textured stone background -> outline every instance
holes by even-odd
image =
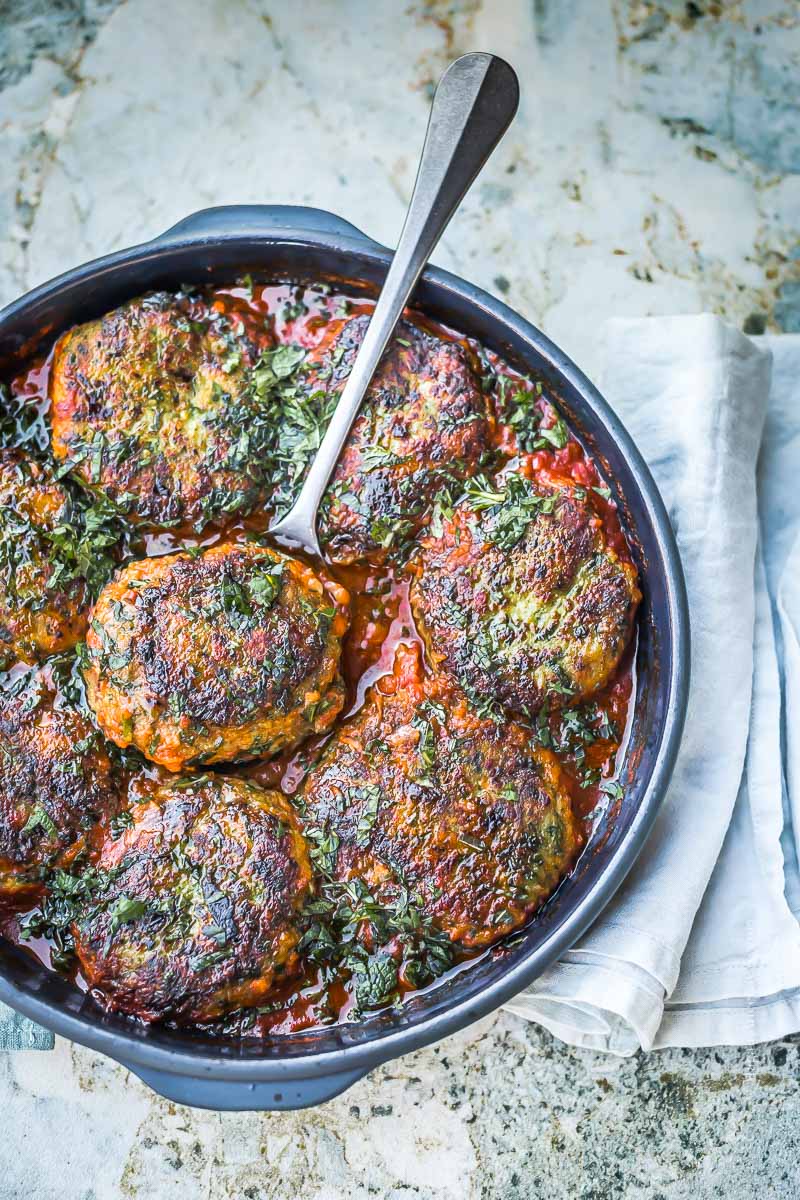
[[[715,310],[751,332],[800,329],[800,9],[796,1],[454,0],[432,3],[381,0],[126,0],[0,0],[0,303],[80,260],[152,236],[189,212],[212,203],[262,201],[313,203],[338,211],[381,240],[396,238],[410,188],[432,85],[448,59],[470,48],[494,48],[518,66],[525,94],[519,119],[452,226],[435,260],[497,292],[542,326],[591,372],[597,364],[597,332],[604,316]],[[659,1053],[624,1061],[568,1049],[538,1029],[506,1015],[378,1071],[332,1103],[311,1113],[230,1115],[190,1111],[159,1100],[120,1067],[61,1041],[54,1053],[1,1056],[0,1200],[109,1200],[116,1197],[222,1198],[450,1200],[792,1198],[800,1194],[800,1044],[794,1040],[751,1049]]]

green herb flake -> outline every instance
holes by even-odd
[[[58,835],[58,831],[54,822],[43,806],[37,803],[32,810],[30,816],[21,830],[22,834],[30,833],[38,828],[42,828],[51,839],[56,839]]]
[[[121,926],[132,922],[146,913],[148,907],[147,902],[139,899],[131,898],[123,895],[119,897],[109,909],[110,923],[110,929],[112,933],[116,932]]]
[[[381,789],[375,785],[368,785],[354,789],[348,789],[348,799],[350,803],[359,803],[363,805],[360,812],[356,832],[356,845],[360,848],[364,848],[369,844],[371,832],[374,827],[382,797]]]

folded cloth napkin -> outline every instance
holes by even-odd
[[[52,1033],[17,1013],[5,1005],[0,1003],[0,1052],[32,1049],[41,1050],[53,1049],[54,1037]]]
[[[800,467],[800,336],[750,340],[712,316],[614,321],[608,326],[605,391],[653,469],[673,522],[686,571],[692,622],[692,680],[685,737],[668,795],[647,845],[623,888],[592,930],[508,1009],[539,1022],[570,1043],[622,1053],[656,1046],[752,1043],[800,1029],[800,881],[794,831],[800,831],[800,504],[796,500],[796,476]],[[53,1037],[0,1005],[0,1049],[48,1048]]]
[[[638,442],[662,491],[678,540],[686,575],[692,626],[692,679],[684,740],[667,797],[651,837],[624,887],[587,936],[509,1007],[575,1044],[625,1054],[645,1047],[754,1043],[800,1029],[800,884],[794,830],[800,831],[800,517],[796,488],[800,452],[800,337],[749,339],[711,316],[609,322],[604,392]]]

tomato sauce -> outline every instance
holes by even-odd
[[[564,422],[540,385],[524,377],[483,348],[417,313],[412,318],[440,336],[460,341],[493,376],[498,419],[495,446],[509,470],[516,470],[534,483],[582,489],[590,501],[612,547],[623,560],[631,557],[612,496],[594,461]],[[327,566],[352,595],[352,621],[343,648],[342,670],[348,691],[343,718],[358,710],[372,684],[392,671],[396,646],[420,641],[409,602],[409,582],[401,570]],[[549,736],[567,774],[574,809],[588,836],[610,797],[606,790],[617,772],[635,698],[635,637],[610,683],[593,700],[579,740],[564,738],[561,715],[544,716],[536,735]],[[213,291],[212,304],[240,324],[240,331],[263,334],[265,324],[275,344],[294,343],[310,349],[319,344],[335,321],[372,311],[373,301],[341,294],[325,286],[261,285],[246,279],[236,286]],[[355,1002],[346,976],[326,980],[322,969],[312,967],[276,993],[267,1008],[240,1014],[219,1028],[221,1032],[255,1036],[276,1036],[346,1020]],[[41,451],[47,448],[49,357],[34,362],[9,383],[11,413],[20,431],[17,443]],[[197,533],[187,528],[142,535],[141,553],[151,557],[250,537],[267,529],[270,513],[263,512]],[[299,790],[309,765],[330,733],[269,761],[235,767],[231,770],[291,796]],[[45,938],[20,940],[18,913],[9,912],[0,921],[0,931],[50,966],[52,946]],[[542,444],[524,445],[518,414],[526,406],[538,416]],[[469,955],[462,955],[452,971],[462,970]],[[480,955],[503,953],[502,943]],[[79,974],[72,973],[76,985],[86,987]],[[400,992],[412,990],[400,980]]]

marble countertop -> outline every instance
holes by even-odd
[[[229,202],[305,203],[332,209],[388,244],[396,238],[410,190],[432,87],[447,60],[469,49],[493,49],[516,65],[524,88],[520,116],[449,230],[434,260],[495,292],[546,330],[591,374],[599,367],[599,330],[604,317],[714,310],[748,331],[800,330],[800,11],[795,0],[431,0],[311,0],[282,6],[271,0],[0,0],[0,304],[78,261],[151,237],[198,207]],[[233,1197],[311,1200],[376,1196],[407,1200],[561,1200],[795,1197],[800,1190],[800,1041],[746,1049],[662,1052],[625,1060],[569,1049],[535,1027],[501,1014],[455,1038],[380,1069],[337,1100],[311,1113],[219,1115],[180,1108],[154,1096],[125,1070],[60,1040],[54,1052],[0,1055],[0,1094],[5,1124],[0,1160],[3,1198]]]

